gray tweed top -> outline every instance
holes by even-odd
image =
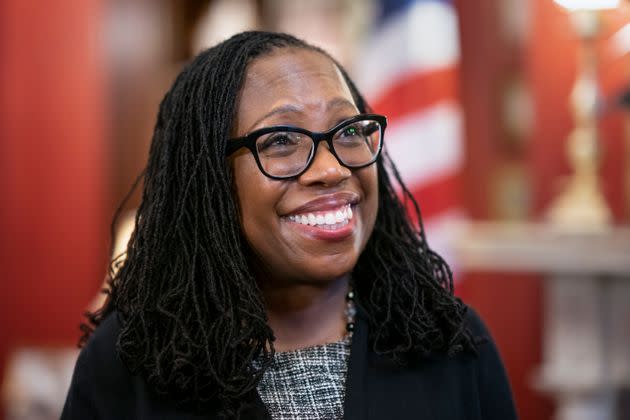
[[[348,360],[350,353],[350,338],[341,341],[290,351],[276,353],[272,364],[263,375],[257,389],[273,420],[298,419],[342,419]]]

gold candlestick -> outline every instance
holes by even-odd
[[[609,227],[612,221],[612,215],[601,191],[598,171],[599,161],[597,110],[599,95],[597,76],[597,59],[595,43],[599,29],[599,17],[596,11],[579,9],[573,12],[572,17],[577,32],[580,38],[580,46],[577,77],[570,98],[575,127],[569,136],[567,146],[569,159],[573,172],[566,188],[553,202],[547,213],[548,218],[555,226],[572,231],[601,231]]]

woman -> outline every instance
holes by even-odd
[[[322,51],[288,35],[246,31],[200,54],[183,70],[161,104],[145,176],[144,194],[124,264],[112,279],[109,301],[90,319],[96,327],[80,354],[62,418],[248,418],[350,418],[515,419],[509,386],[496,349],[477,316],[452,295],[452,274],[444,261],[428,247],[421,224],[417,230],[409,221],[390,179],[391,173],[402,189],[403,198],[419,209],[382,149],[386,118],[373,114],[342,67]]]

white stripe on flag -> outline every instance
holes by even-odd
[[[424,1],[414,3],[407,8],[400,11],[385,22],[373,33],[364,49],[365,56],[361,59],[361,71],[357,71],[357,84],[369,99],[376,99],[396,79],[411,73],[420,73],[453,66],[458,62],[460,54],[457,16],[451,5],[440,2]]]
[[[440,255],[449,265],[452,271],[456,273],[458,264],[454,250],[457,238],[461,237],[461,230],[463,223],[467,220],[463,211],[455,209],[451,209],[424,221],[424,225],[426,232],[429,247]]]
[[[433,178],[454,173],[458,171],[463,161],[462,127],[462,119],[459,106],[455,103],[445,102],[425,109],[421,109],[416,112],[394,120],[387,128],[385,136],[385,147],[407,185],[412,188],[416,188],[430,182]]]

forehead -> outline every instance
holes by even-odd
[[[341,88],[347,88],[346,84],[340,71],[331,59],[320,52],[301,48],[279,48],[268,54],[257,58],[248,66],[245,82],[243,88],[254,88],[280,86],[286,83],[294,82],[306,78],[313,78],[331,82]]]
[[[317,51],[295,48],[281,48],[252,61],[248,67],[242,89],[240,94],[237,118],[241,127],[249,122],[256,122],[256,117],[264,114],[275,107],[288,104],[304,110],[305,113],[322,111],[329,102],[341,103],[345,101],[350,106],[354,106],[352,95],[339,68],[325,55]]]

